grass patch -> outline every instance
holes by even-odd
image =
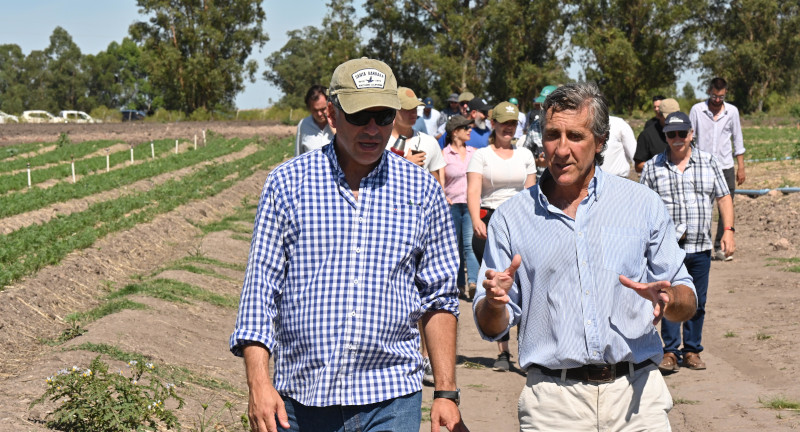
[[[147,309],[146,305],[126,299],[115,299],[90,310],[83,312],[79,312],[70,314],[65,317],[65,321],[76,323],[86,323],[94,321],[106,316],[125,310],[140,310]]]
[[[724,335],[725,338],[732,338],[737,336],[735,332],[731,331],[727,331]]]
[[[212,390],[223,390],[241,396],[246,394],[229,383],[193,372],[184,367],[165,364],[159,366],[154,373],[161,378],[167,381],[175,383],[189,383],[203,387]],[[147,362],[153,360],[149,357],[138,353],[128,352],[122,350],[114,346],[106,344],[87,343],[68,348],[71,351],[87,351],[105,355],[115,360],[127,362],[131,360],[135,360],[139,362]]]
[[[221,274],[213,270],[197,266],[190,263],[175,263],[159,269],[153,272],[152,276],[168,270],[180,270],[185,271],[196,274],[205,275],[225,280],[232,280],[232,278]]]
[[[189,300],[196,300],[206,302],[218,306],[233,309],[238,308],[238,299],[231,296],[219,295],[208,290],[185,283],[168,279],[155,279],[149,281],[128,285],[121,290],[110,295],[108,299],[114,299],[136,294],[145,295],[167,301],[182,303],[189,303]]]
[[[678,398],[673,398],[673,405],[696,405],[700,403],[700,402],[696,400],[692,400],[680,397]]]
[[[239,234],[235,234],[230,236],[231,239],[243,241],[250,243],[252,239],[252,237],[248,235],[248,236],[243,235]]]
[[[202,230],[203,234],[207,234],[212,232],[229,231],[242,234],[252,234],[252,227],[248,226],[244,226],[239,222],[245,222],[251,225],[255,218],[256,204],[246,204],[242,207],[238,207],[232,215],[227,216],[221,220],[204,225],[197,226]]]
[[[88,331],[81,326],[76,322],[72,322],[70,328],[66,329],[57,337],[53,339],[48,339],[40,338],[39,341],[41,343],[50,346],[56,346],[82,335]]]
[[[756,333],[756,339],[761,341],[762,340],[767,340],[772,338],[772,336],[770,335],[759,331],[759,332]]]
[[[777,410],[800,410],[800,402],[788,399],[782,396],[777,396],[767,400],[758,399],[758,402],[762,404],[766,408]]]
[[[240,271],[246,271],[246,265],[238,263],[230,263],[211,258],[206,257],[198,255],[193,255],[184,258],[180,261],[195,263],[204,264]]]
[[[800,257],[794,257],[790,258],[767,258],[768,261],[774,262],[766,265],[770,266],[785,265],[781,270],[785,271],[794,272],[800,272]]]
[[[469,384],[465,387],[476,389],[482,389],[487,387],[486,385],[482,384]]]
[[[760,160],[776,158],[777,159],[782,159],[793,154],[798,141],[796,129],[787,127],[749,127],[742,130],[743,139],[747,146],[747,152],[746,159]]]
[[[479,363],[468,361],[464,361],[462,364],[464,368],[471,369],[484,369],[487,367]]]
[[[424,422],[430,422],[431,420],[431,407],[430,407],[423,405],[421,408],[421,421]]]

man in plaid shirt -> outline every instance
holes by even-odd
[[[661,328],[665,354],[659,368],[664,373],[677,372],[682,357],[684,367],[696,370],[707,368],[698,354],[703,350],[701,340],[712,248],[712,239],[710,233],[713,206],[715,200],[719,203],[720,215],[720,224],[724,226],[724,234],[721,240],[721,247],[727,257],[735,251],[734,230],[734,211],[732,198],[720,165],[715,156],[697,149],[693,144],[693,132],[689,116],[679,111],[668,115],[663,129],[669,143],[667,150],[646,162],[639,181],[658,193],[666,205],[676,227],[676,237],[686,253],[684,263],[694,282],[697,293],[697,313],[683,324],[683,348],[679,350],[681,343],[681,325],[664,319]]]
[[[248,413],[253,431],[385,430],[418,432],[421,419],[422,358],[419,349],[419,331],[425,332],[435,383],[434,401],[431,408],[432,429],[465,430],[458,407],[459,395],[455,380],[455,358],[458,305],[456,282],[458,263],[457,243],[444,194],[436,180],[411,162],[385,150],[399,103],[396,78],[384,62],[364,58],[345,62],[334,71],[329,89],[328,117],[336,133],[331,143],[285,162],[272,171],[266,181],[259,204],[235,330],[230,339],[231,352],[244,357],[249,393]],[[270,377],[269,359],[275,359],[274,376]]]

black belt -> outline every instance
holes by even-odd
[[[621,362],[616,364],[598,365],[585,365],[581,367],[566,369],[565,379],[575,380],[594,383],[605,383],[612,382],[618,377],[628,375],[630,371],[630,362]],[[533,363],[530,367],[538,369],[543,375],[560,378],[562,375],[562,369],[550,369]],[[633,365],[633,371],[638,370],[655,363],[649,360],[647,360]]]

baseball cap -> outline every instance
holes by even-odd
[[[459,115],[455,115],[449,118],[445,126],[445,130],[448,134],[452,134],[453,131],[461,127],[466,126],[473,123],[472,119]]]
[[[395,109],[400,109],[400,102],[398,96],[397,81],[390,67],[381,61],[363,57],[361,58],[347,61],[339,65],[333,73],[329,89],[329,94],[338,98],[339,104],[346,114],[350,114],[374,107],[385,107]]]
[[[518,105],[518,101],[517,98],[511,97],[513,98],[510,98],[508,102],[515,105]]]
[[[456,93],[451,93],[446,100],[446,102],[458,102],[458,97],[460,96]]]
[[[672,113],[667,116],[663,130],[664,132],[679,131],[686,131],[691,129],[691,124],[689,116],[679,111],[677,111]]]
[[[671,114],[675,112],[679,112],[680,108],[679,103],[674,99],[672,98],[662,99],[660,106],[660,111],[662,115],[666,117]]]
[[[557,87],[553,85],[550,85],[546,86],[541,90],[540,95],[536,98],[534,100],[535,103],[544,103],[545,100],[547,96],[555,90],[557,89]]]
[[[460,94],[457,101],[460,103],[463,102],[468,102],[475,98],[474,94],[468,91],[467,91]]]
[[[434,105],[433,100],[432,98],[428,97],[427,97],[423,99],[423,103],[426,109],[432,109]]]
[[[397,93],[400,103],[400,108],[404,110],[408,110],[413,109],[419,106],[424,105],[416,96],[413,90],[409,88],[405,87],[398,87]]]
[[[500,102],[494,109],[492,115],[492,119],[500,123],[502,123],[513,120],[514,121],[518,121],[519,110],[518,110],[517,106],[512,103],[508,102]]]
[[[475,97],[468,102],[468,107],[470,111],[476,110],[479,111],[488,111],[492,108],[485,99]]]

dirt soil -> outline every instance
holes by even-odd
[[[67,314],[93,309],[109,291],[143,279],[166,278],[191,284],[221,295],[238,296],[243,272],[209,264],[201,266],[224,276],[216,277],[183,270],[160,270],[168,263],[193,254],[240,266],[246,263],[249,244],[244,234],[225,231],[203,235],[197,226],[222,219],[245,201],[256,202],[267,171],[260,171],[217,196],[183,206],[148,223],[101,239],[88,249],[72,253],[61,262],[0,292],[0,431],[45,431],[42,420],[54,405],[44,404],[29,408],[30,402],[46,390],[45,379],[61,368],[88,365],[96,353],[69,349],[89,342],[114,346],[124,351],[143,354],[159,365],[187,368],[194,378],[175,382],[187,405],[177,413],[185,430],[242,430],[237,418],[245,411],[247,395],[242,363],[228,352],[228,339],[235,320],[236,310],[199,301],[176,303],[137,295],[128,299],[146,304],[149,309],[121,311],[85,325],[87,333],[54,347],[42,342],[56,338],[70,326],[64,321]],[[702,371],[683,370],[666,378],[676,404],[670,415],[674,431],[787,431],[800,429],[800,414],[796,411],[766,409],[761,402],[780,397],[800,402],[800,319],[795,311],[800,307],[800,274],[784,271],[789,265],[775,259],[797,257],[800,244],[800,193],[768,195],[755,198],[736,195],[737,252],[733,261],[712,263],[702,355],[709,369]],[[518,431],[517,398],[525,382],[524,373],[515,368],[507,374],[491,371],[497,346],[479,339],[472,319],[471,304],[463,302],[459,329],[457,381],[462,390],[462,414],[471,431]],[[42,140],[52,141],[65,129],[73,142],[113,137],[141,142],[157,138],[186,138],[206,128],[227,136],[286,136],[294,133],[293,128],[267,124],[209,123],[157,124],[133,123],[96,125],[18,125],[0,126],[0,143],[9,144]],[[800,170],[792,162],[775,162],[749,166],[747,188],[769,183],[778,172],[796,176]],[[432,389],[424,388],[424,407],[431,407]],[[210,406],[204,421],[202,403]],[[122,362],[106,359],[114,369]],[[232,413],[223,408],[226,402],[233,404]],[[430,426],[423,422],[419,431],[430,431]],[[518,350],[512,337],[513,361]],[[209,421],[209,414],[222,412]]]

